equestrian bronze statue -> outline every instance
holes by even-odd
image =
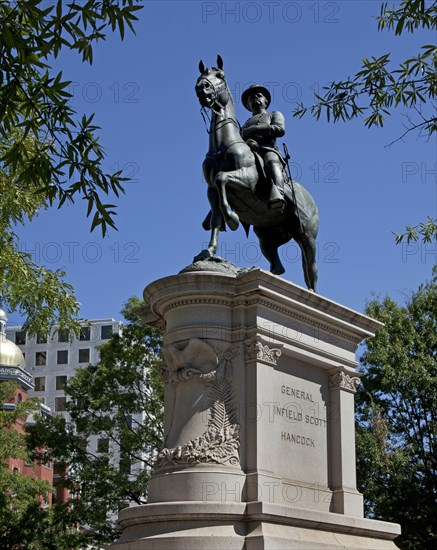
[[[243,95],[242,102],[253,114],[241,130],[236,117],[234,102],[225,78],[222,59],[218,55],[216,67],[206,68],[201,60],[199,65],[200,75],[196,83],[195,89],[201,107],[210,109],[209,149],[203,164],[203,172],[208,185],[208,198],[211,209],[202,226],[212,232],[208,247],[200,253],[194,260],[207,259],[217,252],[219,232],[227,227],[235,231],[241,223],[248,234],[251,225],[259,240],[261,251],[270,264],[270,272],[279,275],[285,271],[278,254],[278,247],[293,239],[299,244],[302,254],[304,276],[308,289],[315,291],[317,280],[316,251],[316,238],[318,230],[318,209],[310,193],[285,173],[285,161],[276,147],[275,139],[285,134],[282,113],[270,113],[266,111],[271,99],[267,90],[261,86],[252,86]]]

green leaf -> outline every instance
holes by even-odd
[[[8,48],[12,49],[14,46],[14,40],[13,36],[9,27],[9,25],[5,25],[3,28],[2,33],[2,37],[8,47]]]

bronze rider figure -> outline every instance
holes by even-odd
[[[284,194],[284,170],[285,162],[279,150],[276,146],[276,139],[285,135],[285,118],[280,111],[268,112],[267,109],[271,102],[271,95],[267,88],[256,84],[246,89],[242,95],[242,102],[245,108],[252,112],[252,115],[241,128],[241,135],[251,149],[262,157],[267,178],[271,181],[271,186],[268,201],[268,208],[283,209],[285,205]]]

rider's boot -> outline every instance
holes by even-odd
[[[272,162],[268,162],[266,166],[269,174],[273,182],[272,187],[271,185],[270,195],[267,203],[269,208],[283,210],[285,206],[284,191],[284,184],[283,171],[282,166],[278,163]]]
[[[227,226],[233,231],[235,231],[239,226],[240,221],[238,216],[230,207],[226,209],[225,221]]]
[[[202,226],[204,230],[209,231],[211,228],[211,222],[212,212],[210,209],[204,220],[202,223]]]
[[[207,231],[211,230],[212,226],[217,228],[217,222],[219,222],[219,225],[220,231],[226,231],[226,226],[224,221],[223,216],[220,212],[216,213],[216,216],[218,216],[218,219],[214,218],[211,208],[202,223],[202,225],[203,229]]]

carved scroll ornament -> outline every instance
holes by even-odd
[[[338,388],[348,390],[355,393],[360,383],[360,379],[357,377],[353,377],[341,371],[331,375],[329,384],[331,388]]]
[[[278,358],[281,356],[281,350],[277,348],[270,348],[269,346],[265,345],[258,341],[255,341],[250,343],[246,344],[245,353],[245,357],[246,361],[257,360],[265,361],[276,366]]]

